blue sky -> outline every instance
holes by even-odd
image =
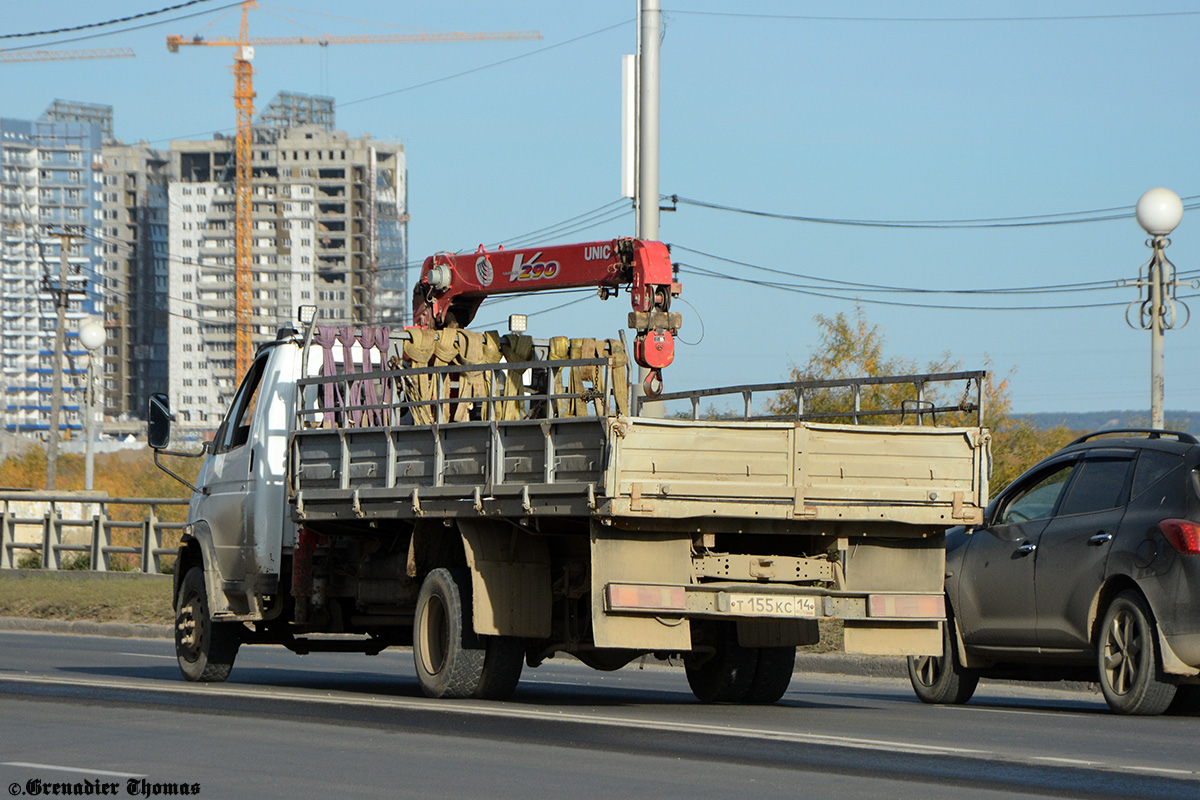
[[[1196,149],[1199,6],[1178,0],[1091,2],[809,2],[662,0],[666,23],[662,42],[661,191],[708,203],[792,216],[865,220],[964,220],[1131,208],[1145,189],[1166,185],[1186,198],[1200,195]],[[882,293],[829,284],[822,297],[701,274],[814,286],[822,282],[767,273],[691,251],[826,280],[923,289],[1001,289],[1133,279],[1150,252],[1133,217],[1053,226],[950,229],[851,227],[767,218],[683,204],[662,216],[661,235],[684,265],[685,341],[666,376],[669,389],[781,380],[792,362],[803,363],[817,337],[814,315],[862,309],[886,331],[889,353],[925,363],[948,355],[963,367],[1012,372],[1011,394],[1017,411],[1149,409],[1149,333],[1127,327],[1122,305],[1137,297],[1133,288],[980,295]],[[250,14],[251,36],[475,30],[541,30],[542,41],[258,47],[255,80],[260,106],[281,90],[330,94],[338,103],[338,128],[407,145],[411,257],[511,240],[590,212],[612,210],[530,243],[585,241],[632,234],[634,217],[620,201],[620,56],[634,50],[636,1],[559,3],[525,1],[420,3],[288,1],[288,7],[264,2]],[[166,34],[237,35],[238,14],[225,0],[97,30],[122,32],[68,44],[78,33],[0,40],[0,46],[131,47],[137,58],[2,65],[6,77],[0,116],[34,118],[55,98],[112,104],[119,138],[158,143],[233,129],[229,48],[187,48],[169,55]],[[6,6],[2,33],[21,33],[99,21],[169,6],[169,0],[43,0]],[[1200,410],[1199,321],[1166,336],[1166,408]],[[624,297],[604,303],[592,298],[530,319],[534,335],[615,335],[628,310]],[[1200,208],[1186,212],[1168,253],[1182,274],[1200,277]],[[480,311],[480,323],[561,305],[575,296],[512,299]],[[196,12],[205,14],[137,30],[127,29]],[[1043,310],[1028,307],[1105,304],[1109,307]]]

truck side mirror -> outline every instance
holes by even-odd
[[[154,393],[148,398],[147,419],[147,440],[150,447],[155,450],[163,450],[169,445],[171,416],[168,397],[163,393]]]

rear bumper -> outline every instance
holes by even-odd
[[[945,619],[944,597],[940,589],[934,592],[853,592],[787,585],[722,582],[686,585],[650,583],[611,582],[604,588],[605,612],[615,614],[660,617],[732,619],[746,618],[801,619],[832,618],[881,622],[939,622]]]

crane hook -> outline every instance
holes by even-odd
[[[643,384],[643,388],[645,396],[651,398],[655,398],[662,394],[663,386],[660,369],[651,369]]]

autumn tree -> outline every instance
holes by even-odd
[[[880,326],[870,323],[860,307],[852,314],[816,315],[819,337],[806,363],[791,367],[790,378],[795,381],[815,381],[846,378],[894,376],[957,371],[961,367],[947,356],[923,365],[913,360],[885,353],[886,336]],[[1051,430],[1040,430],[1029,419],[1012,416],[1009,375],[999,380],[990,370],[983,384],[984,411],[983,424],[993,431],[990,489],[993,495],[1038,461],[1066,444],[1078,434],[1061,426]],[[916,390],[912,383],[862,387],[859,407],[864,410],[899,409],[906,405],[915,410]],[[815,389],[804,394],[805,414],[834,413],[852,408],[852,397],[848,389]],[[953,406],[975,397],[972,389],[956,397],[945,387],[931,387],[923,398],[940,406]],[[796,414],[796,400],[793,392],[782,392],[767,403],[769,413],[781,415]],[[936,424],[955,425],[973,423],[973,414],[947,413],[938,416]],[[831,421],[848,421],[849,417]]]
[[[800,382],[952,372],[960,368],[946,356],[923,365],[911,360],[885,354],[886,337],[880,326],[870,323],[859,307],[851,317],[843,312],[832,316],[818,315],[814,318],[819,328],[819,339],[805,364],[791,366],[790,379]],[[916,413],[919,399],[940,406],[957,406],[974,398],[974,387],[965,385],[963,395],[954,396],[946,386],[928,386],[920,399],[914,383],[862,385],[858,407],[864,411],[908,408]],[[853,392],[850,388],[837,387],[808,390],[804,395],[804,414],[825,414],[853,409]],[[985,409],[989,414],[985,424],[1007,417],[1010,405],[1007,392],[1007,379],[996,384],[990,376],[984,386]],[[773,414],[787,415],[796,413],[796,398],[793,392],[783,392],[768,402],[768,408]],[[966,422],[966,415],[959,413],[944,413],[937,420],[944,425]],[[832,422],[850,419],[833,418]]]

